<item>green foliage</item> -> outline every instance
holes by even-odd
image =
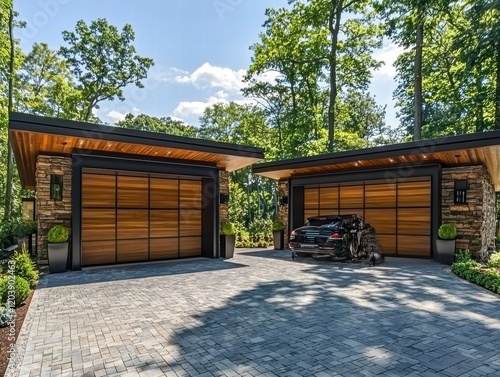
[[[14,299],[15,303],[15,307],[17,307],[23,303],[28,297],[30,293],[30,287],[28,282],[24,278],[17,276],[8,275],[3,277],[0,281],[0,295],[1,303],[6,304],[9,298],[9,294]]]
[[[266,248],[273,245],[272,238],[267,236],[250,236],[246,235],[244,236],[237,236],[236,241],[236,247],[239,248],[255,248],[259,247],[262,248]]]
[[[47,239],[49,243],[63,243],[67,242],[69,237],[69,233],[67,228],[61,225],[56,225],[50,229],[47,235]]]
[[[459,250],[455,255],[455,261],[458,262],[466,262],[472,260],[472,256],[469,250]]]
[[[284,228],[284,224],[282,220],[278,218],[276,218],[273,222],[272,226],[272,230],[283,230]]]
[[[35,221],[27,220],[20,220],[14,227],[14,233],[15,237],[22,238],[26,237],[35,232],[36,232],[37,228],[37,224]]]
[[[29,283],[30,287],[34,287],[38,279],[38,273],[35,264],[32,260],[25,246],[20,252],[15,253],[11,260],[15,263],[14,271],[15,275],[23,278]]]
[[[183,122],[178,120],[174,120],[169,117],[158,118],[142,114],[135,116],[129,112],[122,121],[116,122],[116,126],[125,128],[163,133],[174,135],[192,137],[196,137],[198,132],[197,128],[186,124]]]
[[[0,328],[8,326],[13,320],[15,311],[12,309],[8,308],[4,306],[0,306]]]
[[[452,224],[443,224],[439,227],[438,231],[438,235],[440,239],[447,240],[451,240],[455,239],[457,235],[457,231],[455,226]]]
[[[228,236],[235,235],[236,230],[234,225],[232,222],[228,221],[221,226],[221,234]]]
[[[4,222],[0,225],[0,239],[1,245],[0,245],[2,248],[6,248],[10,246],[15,244],[15,227],[18,223],[17,218],[16,220],[12,220]]]
[[[78,21],[74,32],[63,31],[63,39],[68,45],[60,48],[60,53],[65,59],[76,77],[77,87],[84,105],[79,119],[86,120],[92,119],[92,110],[102,101],[116,99],[125,100],[123,88],[131,83],[140,88],[144,87],[141,80],[147,77],[147,71],[154,64],[152,59],[139,56],[132,43],[135,39],[135,34],[131,25],[126,24],[120,33],[115,26],[109,24],[106,19],[97,19],[88,25],[82,20]]]
[[[496,268],[488,268],[473,260],[462,262],[457,262],[452,265],[451,270],[457,275],[472,283],[476,284],[496,293],[500,294],[500,271]]]
[[[272,221],[269,219],[256,218],[250,223],[248,231],[249,230],[250,237],[251,236],[258,236],[262,237],[266,236],[270,236],[272,232]]]
[[[500,268],[500,252],[495,252],[497,253],[492,254],[489,260],[488,261],[488,266],[492,268]]]

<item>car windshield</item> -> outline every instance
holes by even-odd
[[[338,219],[338,218],[334,219],[330,218],[312,218],[308,219],[305,225],[308,226],[325,226],[339,228],[342,226],[342,219]]]

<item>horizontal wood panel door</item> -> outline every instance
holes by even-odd
[[[396,200],[397,188],[396,184],[371,184],[365,186],[365,208],[392,208],[396,207]]]
[[[153,176],[131,172],[84,169],[82,173],[82,266],[178,258],[202,255],[202,180],[177,179],[157,174]]]
[[[431,181],[418,181],[416,182],[402,182],[398,183],[398,207],[430,207],[431,193]]]
[[[121,176],[117,176],[117,204],[119,208],[148,208],[148,195],[149,185],[147,177]]]
[[[305,189],[304,190],[304,207],[306,210],[311,209],[317,209],[319,205],[319,189],[317,188],[307,188]]]
[[[180,180],[180,200],[179,204],[180,208],[198,209],[202,209],[202,192],[201,181]]]
[[[320,208],[326,208],[335,209],[339,208],[339,188],[337,187],[321,187],[319,193],[319,198]]]
[[[82,233],[82,237],[85,241],[114,240],[116,237],[115,229],[116,213],[115,209],[101,208],[103,209],[95,208],[82,208],[82,219],[81,223]]]
[[[109,240],[107,241],[86,241],[82,242],[82,265],[87,266],[107,264],[111,264],[116,263],[116,240]]]
[[[179,181],[172,179],[150,178],[150,208],[177,209],[179,205]]]
[[[82,207],[114,208],[116,204],[115,202],[116,180],[116,175],[90,174],[83,174],[82,179]]]
[[[340,208],[363,208],[364,204],[364,186],[340,186]]]
[[[398,229],[398,234],[413,235],[430,235],[430,230],[431,212],[430,208],[398,208],[398,219],[397,223]]]
[[[172,238],[150,238],[150,260],[171,259],[178,258],[179,254],[178,250],[179,238],[176,237]]]
[[[426,176],[409,181],[388,183],[381,180],[376,181],[354,182],[350,185],[335,185],[329,184],[318,188],[304,187],[304,218],[316,216],[339,215],[350,215],[355,214],[375,228],[377,239],[381,249],[386,255],[431,256],[430,240],[431,230],[431,180]],[[418,243],[409,245],[413,242]]]
[[[117,239],[133,239],[148,238],[148,209],[118,209],[117,214]]]
[[[179,219],[179,210],[150,210],[150,237],[154,238],[161,237],[178,237]]]
[[[181,237],[180,240],[180,257],[190,257],[201,256],[201,237]]]

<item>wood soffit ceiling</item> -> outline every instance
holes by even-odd
[[[394,148],[397,146],[379,147],[357,151],[341,152],[325,155],[286,160],[253,165],[253,173],[276,180],[281,180],[293,177],[374,169],[384,169],[399,168],[403,169],[437,163],[445,167],[482,164],[486,166],[494,182],[496,191],[500,191],[500,173],[499,169],[500,147],[500,131],[491,131],[480,134],[474,134],[451,137],[437,140],[432,147],[411,148],[413,143],[400,144],[401,148]],[[462,139],[457,144],[455,139]]]
[[[85,154],[91,154],[95,152],[139,158],[150,158],[177,161],[185,161],[189,163],[209,164],[228,171],[233,171],[248,166],[265,158],[262,148],[257,148],[190,138],[134,130],[120,129],[116,127],[98,125],[13,113],[10,118],[9,127],[9,133],[23,188],[34,189],[36,184],[35,179],[36,159],[39,154],[43,154],[59,156],[70,156],[74,153]]]

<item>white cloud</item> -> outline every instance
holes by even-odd
[[[374,52],[374,58],[385,63],[379,69],[374,72],[374,76],[375,75],[383,76],[393,78],[396,74],[396,70],[394,64],[399,55],[405,51],[404,48],[397,45],[391,42],[388,42],[380,49]]]
[[[112,121],[112,123],[115,123],[120,121],[124,119],[127,113],[132,113],[133,115],[137,115],[140,113],[140,109],[134,106],[131,110],[122,112],[115,109],[110,111],[105,114],[105,118],[106,117]]]
[[[228,99],[228,94],[223,91],[218,91],[214,96],[210,96],[206,102],[198,101],[183,101],[179,103],[173,112],[173,116],[181,119],[185,121],[190,118],[195,117],[201,116],[206,108],[213,105],[217,103],[229,103]]]
[[[164,67],[154,65],[148,73],[148,79],[151,79],[159,81],[172,83],[176,82],[176,78],[180,75],[185,75],[189,73],[184,70],[178,68],[172,67]]]
[[[199,87],[212,87],[221,88],[228,91],[235,92],[239,91],[240,89],[244,87],[243,78],[246,72],[245,70],[241,69],[236,71],[229,68],[213,66],[207,62],[190,74],[179,75],[175,77],[175,81],[179,83],[189,83]]]

